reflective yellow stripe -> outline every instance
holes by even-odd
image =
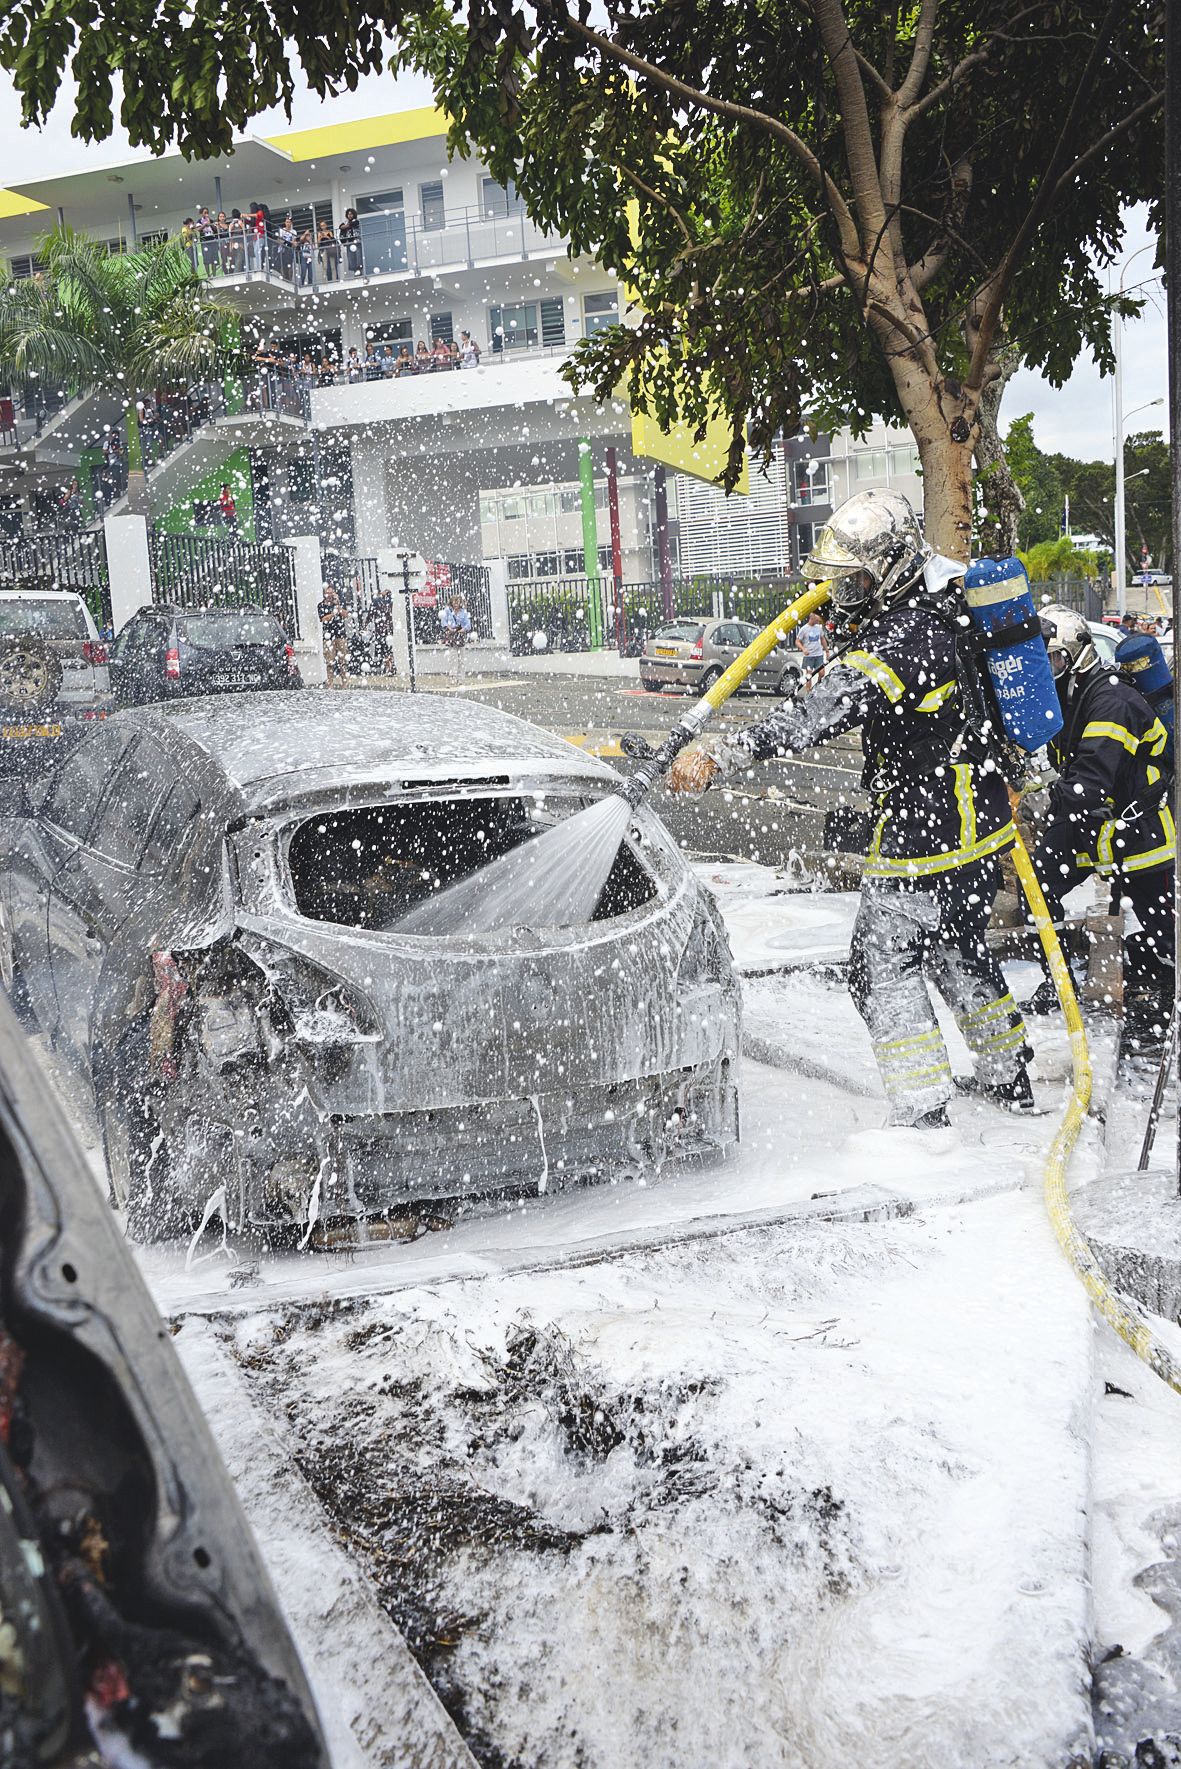
[[[953,679],[930,691],[917,703],[917,711],[922,712],[933,712],[942,707],[955,691],[957,684]]]
[[[1146,769],[1146,778],[1149,785],[1155,784],[1161,777],[1161,770],[1149,764]]]
[[[1148,869],[1174,860],[1176,856],[1175,823],[1170,810],[1163,805],[1160,810],[1161,825],[1166,838],[1164,843],[1157,848],[1121,861],[1122,871],[1127,872]]]
[[[960,819],[960,845],[963,850],[974,846],[977,838],[975,805],[972,787],[972,764],[961,764],[953,765],[955,781],[955,793]]]
[[[1096,866],[1111,868],[1114,864],[1112,849],[1113,834],[1117,826],[1118,819],[1109,819],[1102,824],[1096,843]]]
[[[1167,730],[1158,717],[1140,740],[1141,746],[1150,745],[1150,752],[1154,757],[1161,756],[1167,744],[1168,736]]]
[[[942,1032],[936,1027],[922,1033],[898,1040],[876,1042],[874,1048],[881,1052],[896,1052],[912,1050],[918,1047],[942,1044]]]
[[[1135,756],[1140,742],[1127,727],[1110,722],[1098,721],[1091,721],[1084,728],[1080,739],[1084,741],[1089,738],[1108,738],[1120,744],[1130,754]]]
[[[845,654],[843,661],[864,674],[880,688],[891,703],[898,702],[905,693],[905,685],[889,665],[872,654],[861,651],[853,651]]]
[[[991,855],[1011,845],[1015,837],[1015,829],[1011,820],[994,834],[979,840],[971,846],[954,850],[936,856],[909,858],[889,858],[873,852],[868,858],[863,877],[913,877],[934,875]]]
[[[963,1026],[998,1017],[1009,1018],[1019,1012],[1014,997],[1007,991],[1003,996],[981,1007],[973,1009],[961,1016],[957,1016],[959,1025]]]
[[[882,837],[889,813],[883,813],[879,818],[873,833],[866,859],[873,860],[879,856]]]

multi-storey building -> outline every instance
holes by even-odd
[[[36,275],[39,235],[60,220],[120,251],[179,234],[204,209],[229,217],[228,233],[192,246],[195,264],[265,350],[313,363],[295,378],[267,376],[204,391],[179,417],[163,399],[147,434],[152,517],[165,530],[199,532],[223,481],[234,487],[240,528],[248,537],[278,538],[318,531],[325,544],[363,553],[390,545],[450,559],[498,560],[509,579],[543,579],[611,569],[607,451],[614,451],[623,578],[657,577],[661,468],[637,445],[625,401],[575,397],[559,370],[576,342],[621,317],[616,279],[531,223],[515,190],[499,186],[476,160],[447,161],[444,118],[428,109],[268,138],[246,138],[225,158],[195,165],[173,154],[46,179],[14,180],[0,196],[0,252],[15,277]],[[752,463],[749,496],[729,498],[688,472],[668,475],[670,555],[681,572],[777,576],[792,571],[830,505],[859,484],[898,482],[915,495],[909,438],[884,434],[862,449],[847,439],[785,442],[766,471]],[[0,470],[7,468],[7,497],[29,503],[55,483],[79,476],[86,510],[102,477],[102,439],[121,419],[115,400],[27,386],[0,408]],[[480,351],[477,368],[391,375],[389,357],[403,348],[442,352],[468,332]],[[314,243],[324,222],[334,234],[353,211],[357,244],[319,254]],[[263,203],[270,212],[265,245],[238,231],[235,220]],[[596,515],[592,548],[586,522],[590,493],[582,467],[589,457]]]

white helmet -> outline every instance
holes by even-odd
[[[1088,623],[1082,615],[1062,605],[1050,604],[1040,610],[1041,631],[1050,656],[1051,668],[1056,679],[1070,674],[1081,675],[1097,665],[1099,659]]]
[[[911,585],[932,554],[910,502],[898,492],[871,489],[854,494],[833,513],[801,567],[804,577],[814,581],[832,580],[831,596],[835,605],[848,616],[862,617],[887,605]]]

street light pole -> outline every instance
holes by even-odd
[[[1114,363],[1113,390],[1113,431],[1115,478],[1115,560],[1117,611],[1121,619],[1126,612],[1126,566],[1123,441],[1124,422],[1122,378],[1122,317],[1117,308],[1112,315],[1112,344]],[[1150,243],[1131,254],[1120,270],[1119,295],[1124,294],[1124,278],[1128,269],[1138,256],[1155,249]]]
[[[1176,6],[1166,8],[1165,89],[1165,193],[1166,297],[1168,336],[1168,391],[1171,444],[1172,509],[1172,602],[1174,635],[1181,624],[1181,373],[1178,366],[1181,355],[1181,20]],[[1177,994],[1177,957],[1181,950],[1181,851],[1174,863],[1175,912],[1174,1017],[1181,1012],[1181,1001]],[[1181,1038],[1173,1046],[1173,1084],[1181,1086]],[[1181,673],[1174,669],[1174,723],[1181,714]],[[1174,821],[1181,820],[1181,799],[1175,770],[1172,793]],[[1181,1177],[1181,1116],[1179,1112],[1175,1153],[1175,1169]]]

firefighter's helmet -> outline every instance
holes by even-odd
[[[1062,605],[1050,604],[1040,610],[1041,631],[1049,653],[1052,671],[1056,679],[1084,674],[1098,664],[1099,658],[1088,623],[1082,615]]]
[[[843,614],[860,620],[897,600],[910,587],[932,554],[910,502],[902,494],[888,490],[866,490],[853,495],[835,511],[823,528],[802,567],[804,577],[814,581],[831,580],[831,599]]]

